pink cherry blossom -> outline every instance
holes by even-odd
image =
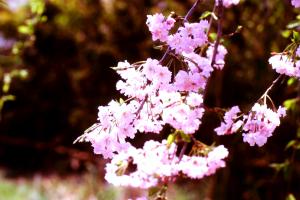
[[[199,179],[203,178],[206,174],[208,170],[207,162],[206,158],[198,156],[183,156],[182,160],[181,161],[178,166],[178,169],[184,174],[193,179]]]
[[[284,108],[280,107],[277,112],[274,111],[270,109],[265,105],[261,105],[257,103],[252,107],[252,108],[248,115],[244,117],[246,121],[243,129],[244,133],[243,134],[243,138],[244,142],[249,142],[250,146],[254,146],[256,144],[259,146],[263,146],[267,141],[268,138],[271,137],[276,127],[280,125],[280,117],[284,117],[286,113]]]
[[[280,126],[280,118],[286,116],[286,109],[280,106],[276,112],[268,108],[267,105],[263,105],[255,103],[248,115],[244,115],[243,120],[238,120],[237,114],[241,112],[237,106],[232,107],[229,111],[225,113],[224,120],[219,127],[215,129],[218,135],[232,134],[242,127],[243,137],[243,141],[249,143],[251,147],[255,145],[262,146],[266,143],[268,138],[271,137],[276,127]]]
[[[296,8],[299,8],[300,6],[300,0],[291,0],[291,4]]]
[[[223,6],[225,7],[229,7],[233,5],[237,5],[238,4],[240,0],[222,0]],[[215,0],[217,6],[218,4],[219,6],[219,0]]]
[[[225,163],[223,159],[225,159],[228,155],[228,150],[222,145],[220,145],[208,153],[207,157],[195,156],[186,156],[184,155],[181,161],[178,165],[178,169],[184,174],[191,178],[196,179],[200,179],[204,177],[204,176],[208,176],[216,172],[217,169],[220,168],[225,167]]]
[[[219,45],[217,49],[217,54],[216,54],[214,67],[217,69],[223,69],[225,62],[225,57],[227,53],[227,52],[226,48],[222,45]],[[214,45],[210,45],[206,53],[208,58],[212,63],[212,58],[214,50]]]
[[[241,127],[243,122],[240,120],[237,121],[238,116],[236,115],[241,112],[238,106],[233,106],[229,111],[225,113],[224,120],[225,121],[220,123],[222,124],[217,128],[216,127],[215,131],[218,135],[222,135],[231,134],[235,132]]]
[[[187,105],[190,105],[188,106],[194,107],[201,106],[201,105],[203,102],[203,96],[200,94],[192,92],[190,92],[186,99],[187,103]]]
[[[278,73],[296,77],[300,78],[300,63],[298,62],[295,64],[293,60],[286,55],[277,54],[279,55],[277,55],[272,56],[269,60],[269,62],[274,70]]]
[[[297,57],[300,58],[300,46],[297,46],[299,47],[295,50],[297,51],[295,52]],[[300,1],[299,0],[299,2],[300,2]]]
[[[207,171],[206,175],[210,175],[215,173],[218,168],[220,168],[225,167],[225,163],[223,159],[227,157],[229,153],[227,149],[222,145],[220,145],[212,150],[212,151],[208,153],[207,161],[208,169],[208,173]]]
[[[154,186],[165,177],[169,177],[178,174],[178,170],[175,166],[178,161],[178,157],[175,156],[176,146],[173,144],[169,149],[167,146],[165,140],[161,143],[150,140],[145,143],[143,149],[130,148],[127,152],[120,152],[118,155],[114,156],[110,163],[106,164],[106,172],[105,179],[109,182],[117,186],[128,186],[144,188],[148,188]],[[130,164],[135,166],[136,169],[130,173],[126,173],[126,169]],[[121,170],[125,171],[118,174],[118,172],[122,172]]]
[[[147,140],[141,149],[136,147],[130,142],[137,134],[159,134],[166,126],[171,128],[170,136],[180,133],[187,137],[190,144],[197,142],[194,136],[202,122],[202,118],[205,111],[203,103],[203,98],[207,83],[214,69],[223,69],[227,52],[226,48],[222,45],[218,46],[213,67],[212,62],[214,51],[214,41],[208,41],[207,32],[209,25],[208,21],[202,20],[195,23],[189,23],[185,21],[178,20],[178,30],[173,28],[176,21],[171,17],[166,17],[161,14],[147,15],[147,25],[154,41],[159,40],[165,46],[169,46],[165,59],[158,60],[149,58],[144,61],[132,64],[126,61],[118,63],[117,67],[113,68],[122,78],[117,82],[116,87],[126,100],[112,101],[106,106],[99,106],[97,123],[85,132],[84,139],[92,144],[95,153],[112,160],[106,165],[105,179],[116,186],[126,186],[144,188],[149,188],[164,182],[171,181],[182,175],[194,179],[199,179],[215,173],[217,169],[225,167],[225,159],[228,155],[228,150],[222,145],[215,147],[207,147],[203,153],[191,152],[182,147],[181,140],[163,141]],[[286,115],[286,110],[280,106],[277,111],[272,110],[265,105],[256,103],[247,114],[243,116],[238,106],[234,106],[224,115],[224,119],[219,127],[215,129],[218,135],[231,134],[241,129],[243,135],[243,140],[252,146],[256,145],[260,146],[264,145],[272,134],[276,127],[280,125],[280,118]],[[300,61],[295,61],[284,55],[272,56],[269,61],[273,68],[279,73],[291,76],[300,77]],[[222,4],[226,7],[238,4],[240,0],[224,0]],[[296,58],[299,58],[300,50],[296,50]],[[207,48],[206,52],[200,51]]]
[[[170,17],[166,18],[160,13],[159,14],[149,15],[147,15],[147,19],[146,23],[149,29],[152,34],[152,37],[153,41],[159,40],[163,42],[167,41],[169,32],[170,30],[174,25],[175,21],[174,19]]]
[[[208,58],[204,57],[201,57],[201,56],[197,54],[192,52],[193,53],[186,54],[188,53],[183,53],[183,55],[189,67],[189,71],[190,71],[193,73],[200,73],[203,77],[208,78],[210,77],[210,75],[213,70],[213,69],[211,66],[211,62]]]
[[[107,107],[100,106],[98,116],[99,123],[94,126],[96,127],[86,134],[86,140],[91,142],[93,147],[96,154],[102,154],[106,158],[110,158],[117,152],[127,149],[131,145],[125,140],[127,137],[132,138],[135,136],[136,130],[131,124],[135,116],[135,107],[134,102],[127,104],[123,103],[119,103],[115,101],[111,101]]]
[[[171,80],[171,76],[172,74],[167,67],[162,67],[164,66],[160,65],[158,60],[152,59],[147,59],[147,61],[142,65],[143,67],[142,73],[146,76],[145,77],[155,85],[158,87],[167,85]]]
[[[206,31],[207,30],[209,25],[207,20],[201,20],[200,22],[196,23],[184,23],[184,26],[179,28],[177,33],[173,34],[168,37],[167,44],[173,49],[174,49],[177,54],[180,54],[184,52],[187,53],[192,53],[195,49],[195,48],[199,47],[203,45],[207,42],[207,38]]]
[[[193,73],[180,70],[176,75],[174,84],[175,88],[177,88],[178,91],[191,91],[196,92],[200,89],[205,89],[205,88],[207,81],[200,73]]]
[[[171,181],[173,176],[178,176],[180,172],[191,178],[201,178],[213,174],[217,169],[225,166],[225,162],[223,161],[228,155],[228,150],[222,145],[214,148],[209,152],[207,156],[190,156],[184,155],[180,161],[176,154],[177,147],[174,143],[170,146],[166,146],[168,141],[164,140],[160,143],[152,140],[145,142],[143,149],[137,149],[133,147],[127,148],[129,149],[114,156],[110,163],[106,164],[106,172],[105,179],[116,186],[127,186],[144,188],[148,188],[154,186],[160,182],[167,179]],[[134,166],[133,170],[127,172],[128,166]]]

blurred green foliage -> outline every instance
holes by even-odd
[[[0,199],[7,200],[55,200],[59,199],[74,200],[85,200],[87,199],[104,200],[123,199],[126,194],[124,192],[121,188],[115,188],[111,186],[106,186],[95,177],[93,177],[91,173],[86,173],[80,176],[71,176],[62,178],[57,176],[47,176],[35,175],[32,179],[26,178],[19,178],[15,180],[8,179],[4,177],[0,176]],[[2,170],[0,172],[2,175]]]

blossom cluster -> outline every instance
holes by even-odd
[[[275,112],[267,107],[266,105],[261,105],[257,103],[255,103],[250,112],[245,118],[246,122],[243,128],[244,132],[243,134],[243,138],[244,142],[249,142],[250,146],[254,146],[256,144],[259,146],[263,146],[267,141],[268,137],[272,136],[272,134],[274,131],[276,127],[280,125],[280,117],[284,117],[286,115],[286,111],[285,108],[281,107],[278,108],[277,112]]]
[[[280,106],[276,112],[269,108],[265,105],[258,104],[260,103],[255,103],[248,115],[243,115],[243,119],[239,119],[242,118],[236,115],[242,111],[236,106],[232,107],[229,111],[225,113],[224,120],[219,127],[215,129],[216,133],[219,135],[231,134],[237,131],[241,128],[243,133],[243,141],[249,143],[251,147],[255,145],[262,146],[266,143],[268,138],[271,136],[277,126],[278,127],[280,124],[280,118],[286,116],[286,109]]]
[[[243,122],[240,120],[236,120],[238,119],[238,115],[237,114],[241,112],[238,106],[235,106],[230,109],[230,110],[225,113],[224,118],[224,122],[221,122],[221,124],[219,127],[215,128],[215,133],[216,131],[217,135],[226,135],[235,133],[242,125]]]
[[[274,70],[278,73],[280,74],[284,74],[288,76],[292,76],[295,77],[300,78],[300,61],[295,62],[293,59],[286,55],[277,54],[279,55],[277,55],[272,56],[269,60],[269,62]]]
[[[163,42],[166,42],[168,39],[169,32],[172,27],[173,27],[176,21],[171,17],[165,18],[165,16],[160,13],[156,13],[158,14],[151,15],[147,15],[147,19],[146,24],[148,25],[149,29],[152,34],[152,37],[153,41],[159,40]]]
[[[152,40],[159,40],[162,42],[166,42],[169,47],[179,54],[184,53],[182,52],[189,53],[193,53],[196,48],[201,46],[208,41],[206,31],[208,28],[209,24],[207,20],[201,20],[197,23],[191,23],[185,22],[183,26],[178,29],[176,33],[170,35],[170,30],[174,25],[175,20],[170,17],[166,18],[161,14],[157,14],[153,15],[147,15],[147,24],[152,35]]]
[[[169,148],[167,145],[167,141],[163,140],[162,142],[151,141],[147,141],[144,145],[143,149],[137,149],[132,147],[125,152],[123,152],[114,157],[111,162],[106,165],[106,173],[105,178],[108,182],[118,186],[127,186],[144,188],[148,188],[156,185],[161,182],[165,182],[167,179],[178,176],[180,173],[188,176],[191,178],[201,178],[213,174],[217,169],[225,166],[223,159],[228,156],[228,151],[223,145],[213,148],[206,156],[188,156],[184,155],[181,160],[176,155],[177,146],[173,143]]]
[[[291,3],[294,7],[299,8],[300,6],[300,0],[291,0]]]
[[[218,45],[215,58],[214,64],[213,68],[214,67],[217,69],[221,69],[219,70],[223,69],[223,68],[225,64],[225,57],[227,53],[227,52],[226,48],[222,45]],[[207,52],[206,51],[207,56],[212,63],[213,56],[214,46],[215,45],[212,45],[208,47]]]
[[[172,73],[167,66],[162,66],[158,60],[150,58],[143,62],[138,64],[131,64],[127,62],[119,62],[115,69],[122,79],[117,82],[116,88],[130,100],[121,102],[112,101],[106,106],[99,106],[98,121],[100,122],[96,124],[94,129],[86,135],[86,140],[91,142],[95,153],[101,154],[106,158],[111,158],[119,152],[125,151],[132,146],[126,140],[126,138],[133,138],[137,132],[152,133],[160,133],[164,125],[169,124],[175,129],[184,131],[187,134],[193,134],[199,127],[204,110],[203,105],[203,96],[200,91],[204,91],[209,77],[214,69],[211,65],[212,53],[212,47],[209,47],[205,57],[195,53],[194,50],[197,46],[189,45],[187,49],[178,50],[185,66],[176,73]],[[185,23],[185,26],[180,28],[174,35],[167,36],[172,37],[176,34],[186,42],[190,39],[199,45],[204,43],[207,39],[204,31],[207,24],[205,20],[198,23]],[[164,42],[165,36],[173,25],[174,21],[170,17],[166,18],[161,14],[148,15],[147,25],[152,33],[153,39],[159,39]],[[216,60],[219,65],[219,69],[224,63],[224,57],[227,52],[225,48],[220,45]]]
[[[196,23],[191,23],[185,22],[182,27],[179,27],[176,33],[172,34],[170,32],[176,21],[170,16],[166,18],[161,14],[156,14],[154,15],[147,15],[147,21],[146,23],[152,35],[153,41],[158,40],[165,43],[173,50],[178,54],[187,55],[192,54],[193,58],[194,57],[198,56],[194,52],[197,48],[203,46],[204,44],[208,44],[207,30],[209,26],[208,20],[201,20]],[[222,45],[218,45],[214,68],[222,69],[225,63],[224,59],[227,52],[226,48]],[[208,48],[206,52],[206,56],[211,63],[212,61],[214,48],[214,44],[209,44]],[[201,62],[197,62],[200,59],[195,58],[197,63],[203,63]]]
[[[171,179],[182,173],[191,178],[199,178],[214,173],[218,168],[226,166],[223,160],[229,152],[222,146],[217,147],[205,156],[193,155],[186,155],[176,156],[177,147],[176,141],[169,145],[165,140],[160,143],[151,140],[146,142],[143,148],[135,148],[127,139],[134,138],[137,133],[159,134],[166,124],[177,130],[181,130],[188,138],[198,130],[204,112],[203,95],[208,80],[215,67],[221,69],[224,65],[224,59],[227,52],[224,46],[220,45],[217,49],[216,66],[211,67],[214,44],[208,44],[207,35],[208,22],[204,19],[197,23],[190,23],[186,22],[173,34],[169,34],[176,21],[170,17],[165,18],[162,14],[148,15],[147,24],[154,40],[159,40],[168,44],[174,52],[181,65],[175,72],[171,72],[170,66],[163,66],[159,60],[149,58],[145,61],[132,64],[126,61],[118,63],[117,67],[113,68],[122,78],[117,82],[116,87],[127,100],[113,101],[109,102],[107,106],[99,106],[98,122],[86,132],[84,136],[85,140],[91,142],[95,153],[103,155],[103,157],[112,159],[106,168],[106,180],[115,185],[129,185],[134,187],[147,188],[154,186],[165,179]],[[195,50],[205,44],[209,45],[204,55],[199,55]],[[123,174],[130,165],[136,166],[133,173]]]
[[[199,179],[212,174],[218,169],[225,166],[225,159],[228,155],[228,151],[223,145],[206,148],[204,153],[199,149],[201,153],[187,153],[181,142],[197,144],[194,135],[199,128],[204,113],[203,96],[208,80],[215,69],[220,69],[224,67],[227,51],[224,46],[208,39],[209,22],[205,20],[189,24],[186,19],[177,21],[171,16],[166,17],[161,14],[148,15],[146,23],[152,35],[153,41],[161,41],[169,47],[167,53],[177,62],[169,62],[164,66],[165,62],[150,58],[145,61],[131,64],[127,61],[121,62],[114,68],[121,78],[116,85],[117,89],[127,100],[112,101],[106,106],[99,106],[98,122],[85,132],[83,137],[87,141],[91,142],[95,153],[112,160],[106,166],[105,180],[117,186],[128,186],[144,188],[149,188],[173,180],[178,176],[183,175],[190,178]],[[256,145],[260,146],[264,145],[275,129],[280,123],[280,118],[285,116],[285,109],[280,107],[277,111],[268,108],[266,104],[255,103],[248,114],[242,114],[238,106],[233,107],[225,113],[224,120],[219,127],[215,129],[218,135],[224,135],[231,134],[240,130],[243,134],[243,140],[252,146]],[[130,143],[128,139],[133,139],[137,133],[159,134],[166,125],[179,132],[189,139],[181,141],[171,140],[156,141],[150,140],[144,143],[143,148],[137,148]],[[299,68],[289,58],[281,55],[271,57],[269,61],[278,73],[300,77]],[[223,5],[227,7],[238,4],[240,0],[223,0]],[[300,52],[297,50],[297,57]],[[180,63],[178,67],[175,63]]]

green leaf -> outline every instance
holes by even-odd
[[[118,169],[116,170],[116,174],[117,176],[121,176],[124,175],[128,167],[128,162],[122,162],[121,160],[119,164],[118,162]]]
[[[295,196],[291,193],[290,192],[286,198],[286,200],[296,200]]]
[[[48,20],[47,16],[42,16],[40,19],[41,22],[46,22]]]
[[[287,82],[287,85],[290,86],[296,82],[298,80],[295,78],[289,78]]]
[[[23,69],[19,71],[19,75],[21,79],[26,79],[28,76],[28,71],[24,69]]]
[[[45,7],[45,3],[41,0],[31,0],[30,4],[31,8],[31,12],[35,14],[41,15],[44,11]]]
[[[119,103],[122,104],[125,102],[122,98],[119,98]]]
[[[289,180],[290,177],[292,172],[290,165],[288,161],[287,162],[286,160],[287,164],[283,169],[283,175],[285,180]]]
[[[292,41],[295,42],[299,42],[300,38],[300,36],[299,32],[295,31],[293,31],[293,35],[292,39],[293,37]],[[299,23],[299,25],[300,25],[300,24]]]
[[[286,109],[289,110],[295,110],[297,105],[298,104],[296,104],[299,99],[297,98],[293,98],[295,99],[289,99],[285,101],[284,102],[283,104]]]
[[[24,34],[29,34],[27,35],[33,34],[33,30],[32,27],[26,26],[24,25],[22,25],[18,27],[18,32]]]
[[[12,52],[15,56],[16,55],[20,53],[20,47],[19,43],[17,43],[13,46],[12,51]]]
[[[5,95],[1,97],[0,100],[0,113],[3,107],[5,102],[7,101],[11,101],[15,100],[15,96],[13,95]]]
[[[212,12],[208,11],[205,11],[200,17],[199,19],[204,19],[209,16],[212,15]]]
[[[184,133],[182,130],[180,133],[180,136],[184,142],[189,142],[187,143],[191,142],[191,139],[189,135]]]
[[[4,83],[2,87],[2,89],[3,93],[7,93],[8,92],[10,88],[10,84],[6,83]]]
[[[212,40],[216,40],[217,36],[217,34],[215,33],[210,33],[209,36]]]
[[[281,32],[282,37],[287,38],[289,38],[292,32],[290,31],[292,30],[285,30]]]
[[[287,159],[285,162],[281,163],[271,163],[269,166],[275,170],[277,172],[282,171],[280,170],[286,171],[286,170],[289,165],[289,161]]]
[[[16,100],[16,97],[15,96],[10,94],[11,95],[5,95],[2,97],[5,103],[6,100],[7,101],[12,101]]]
[[[290,141],[289,141],[285,148],[285,150],[286,150],[292,147],[296,144],[297,141],[296,140],[292,140]]]
[[[174,134],[170,134],[167,139],[167,145],[169,146],[174,142],[176,137],[175,138],[176,134],[172,133]]]

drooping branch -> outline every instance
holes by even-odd
[[[180,152],[179,159],[180,162],[181,160],[182,159],[187,148],[188,143],[186,142],[184,142],[184,144]]]
[[[264,94],[263,94],[261,98],[268,94],[268,93],[274,86],[283,76],[282,74],[278,76],[267,89]]]
[[[187,22],[192,15],[196,8],[200,2],[200,0],[197,0],[188,12],[185,16],[184,19],[185,22]]]
[[[216,58],[218,51],[218,46],[219,46],[222,35],[222,24],[224,9],[223,4],[223,0],[218,0],[218,4],[217,8],[218,14],[218,22],[217,33],[217,37],[214,45],[214,49],[212,57],[211,65],[214,66],[215,62],[216,62]]]
[[[271,89],[280,81],[278,80],[280,80],[285,76],[282,74],[278,76],[266,90],[263,95],[259,98],[259,100],[262,99],[264,100],[264,104],[266,104],[266,103],[267,97],[273,105],[273,107],[275,107],[271,99],[268,94]]]

